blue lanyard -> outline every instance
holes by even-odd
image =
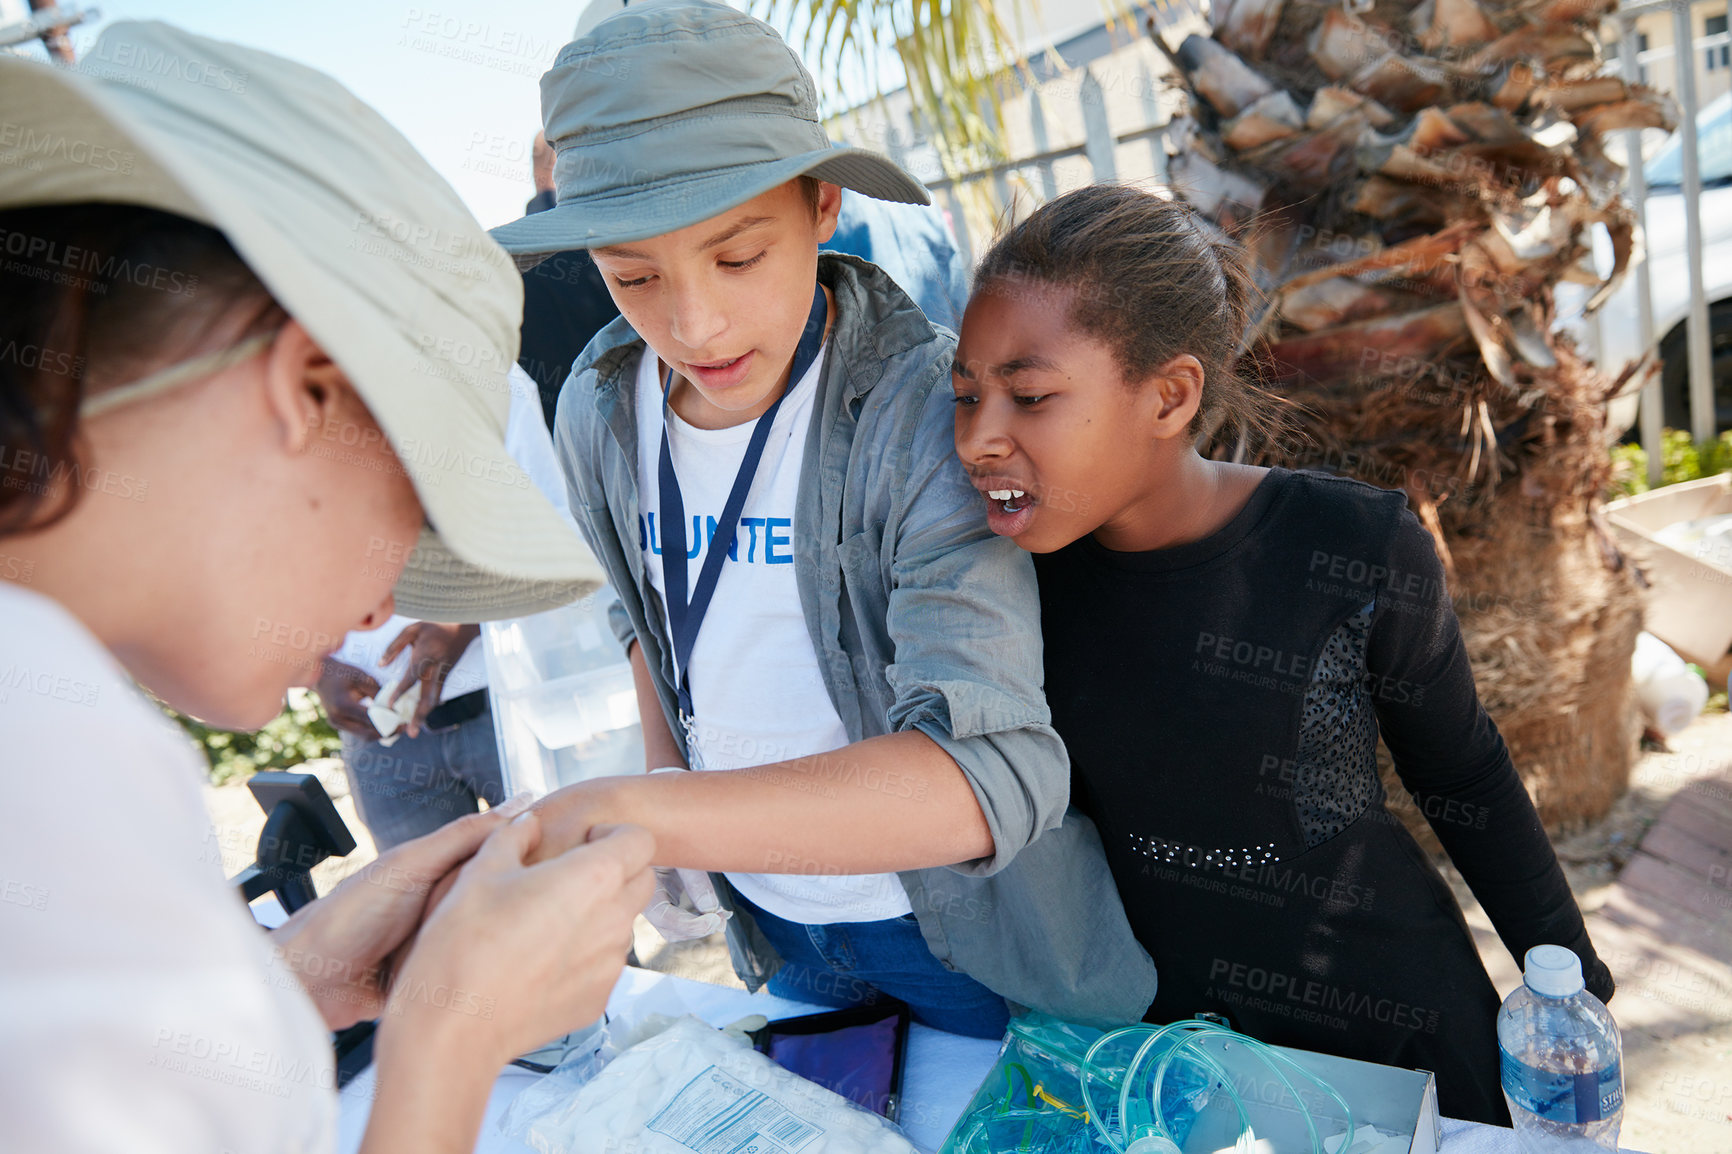
[[[816,286],[810,314],[796,350],[785,389],[758,419],[688,602],[686,516],[682,494],[672,460],[668,430],[670,420],[667,398],[674,378],[670,368],[664,382],[663,428],[659,464],[659,489],[663,550],[663,572],[678,681],[677,686],[682,724],[686,727],[689,747],[694,710],[689,681],[689,659],[718,582],[724,557],[729,551],[724,545],[733,538],[781,401],[806,374],[821,348],[827,317],[827,303],[821,283]]]

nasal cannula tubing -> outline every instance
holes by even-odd
[[[1136,1140],[1130,1132],[1130,1105],[1140,1070],[1151,1050],[1170,1034],[1178,1032],[1186,1035],[1157,1060],[1149,1101],[1158,1138],[1177,1147],[1162,1105],[1162,1095],[1168,1070],[1184,1052],[1217,1079],[1236,1109],[1241,1130],[1235,1149],[1248,1150],[1255,1138],[1242,1096],[1233,1086],[1230,1077],[1214,1057],[1200,1048],[1209,1037],[1225,1037],[1244,1046],[1271,1070],[1304,1112],[1313,1154],[1323,1154],[1322,1142],[1310,1110],[1281,1066],[1289,1066],[1323,1089],[1340,1108],[1347,1125],[1340,1149],[1350,1147],[1355,1130],[1351,1111],[1337,1090],[1276,1049],[1205,1020],[1191,1020],[1158,1027],[1144,1040],[1122,1074],[1117,1121],[1122,1141],[1109,1132],[1089,1085],[1094,1078],[1112,1084],[1113,1078],[1097,1064],[1097,1054],[1119,1039],[1135,1038],[1149,1027],[1129,1027],[1107,1033],[1091,1045],[1084,1056],[1080,1073],[1081,1092],[1089,1121],[1104,1142],[1118,1154],[1124,1154]]]
[[[1167,1025],[1155,1030],[1143,1043],[1125,1069],[1119,1102],[1118,1125],[1127,1142],[1117,1141],[1106,1129],[1101,1112],[1094,1102],[1090,1087],[1090,1078],[1098,1078],[1110,1084],[1111,1078],[1099,1069],[1095,1061],[1097,1053],[1115,1039],[1134,1037],[1148,1027],[1129,1027],[1110,1032],[1092,1044],[1083,1059],[1081,1087],[1090,1122],[1111,1149],[1123,1154],[1132,1138],[1128,1131],[1129,1103],[1138,1068],[1145,1060],[1150,1050],[1163,1038],[1176,1031],[1191,1032],[1188,1027],[1206,1025],[1202,1023],[1181,1022]],[[1156,1127],[1161,1137],[1173,1140],[1160,1106],[1157,1089],[1152,1104]],[[1228,1086],[1229,1093],[1239,1117],[1242,1134],[1250,1129],[1250,1122],[1239,1095]],[[1227,1075],[1208,1054],[1198,1054],[1197,1059],[1227,1085]],[[1161,1057],[1158,1072],[1162,1077],[1175,1056],[1191,1039],[1187,1039]]]

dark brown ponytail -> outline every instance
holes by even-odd
[[[1195,356],[1204,368],[1203,397],[1193,431],[1233,428],[1256,440],[1274,440],[1285,427],[1284,403],[1239,374],[1236,367],[1258,295],[1245,251],[1181,202],[1122,185],[1100,184],[1081,188],[1045,204],[995,242],[976,270],[976,292],[1013,292],[1018,281],[1073,289],[1070,322],[1112,349],[1126,379],[1144,380],[1173,358],[1186,353]]]

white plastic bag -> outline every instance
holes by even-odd
[[[1632,659],[1632,675],[1638,700],[1649,721],[1664,735],[1671,736],[1688,727],[1702,711],[1709,696],[1708,685],[1676,652],[1654,635],[1643,631],[1638,636]]]
[[[587,1038],[582,1046],[569,1048],[556,1067],[513,1099],[499,1123],[500,1132],[528,1143],[527,1128],[545,1116],[558,1116],[570,1108],[578,1091],[619,1054],[668,1028],[675,1022],[690,1015],[690,1008],[672,982],[662,978],[634,998],[620,1013],[607,1016],[602,1027]]]
[[[743,1042],[692,1017],[684,1017],[617,1056],[570,1093],[576,1078],[560,1083],[558,1070],[522,1095],[544,1091],[521,1111],[513,1103],[511,1130],[541,1154],[725,1154],[750,1148],[757,1154],[916,1154],[916,1149],[892,1124],[822,1087],[790,1073]]]

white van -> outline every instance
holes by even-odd
[[[1671,428],[1691,428],[1688,394],[1685,322],[1689,304],[1689,276],[1686,263],[1680,136],[1676,132],[1647,164],[1646,241],[1654,324],[1660,352],[1664,424]],[[1704,242],[1703,269],[1709,309],[1717,431],[1732,428],[1732,92],[1699,110],[1697,124],[1702,192],[1700,211]],[[1601,309],[1598,327],[1600,368],[1614,376],[1643,352],[1638,332],[1636,278],[1632,273]],[[1614,402],[1610,416],[1614,436],[1635,425],[1638,407],[1635,395]],[[1610,240],[1596,230],[1595,261],[1603,275],[1611,268]],[[1586,337],[1592,349],[1594,325],[1588,322]],[[1564,294],[1560,294],[1560,315],[1568,312]]]

